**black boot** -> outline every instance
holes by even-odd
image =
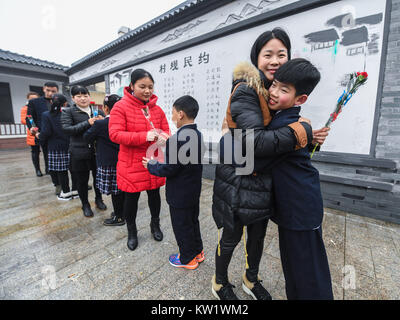
[[[132,251],[136,249],[138,245],[137,231],[136,226],[135,224],[131,225],[127,225],[128,233],[128,239],[127,244],[128,248]]]
[[[157,241],[162,241],[163,239],[163,234],[160,228],[160,225],[159,220],[157,221],[152,221],[150,225],[151,231],[152,234],[154,239]]]
[[[103,210],[107,210],[107,206],[104,203],[102,199],[103,198],[96,198],[95,201],[96,207],[100,210],[105,211]]]
[[[93,211],[92,211],[89,203],[85,204],[82,207],[83,212],[84,216],[89,218],[94,216]]]
[[[35,152],[31,152],[32,160],[35,170],[37,177],[42,177],[43,175],[40,169],[39,157],[39,153]]]

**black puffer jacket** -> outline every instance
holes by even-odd
[[[226,228],[233,229],[235,214],[243,224],[248,225],[269,217],[273,215],[272,179],[268,168],[250,175],[242,176],[236,174],[235,165],[219,164],[216,169],[216,174],[214,184],[212,211],[214,219],[218,228]],[[242,82],[235,92],[231,100],[231,111],[232,119],[236,124],[238,129],[254,129],[254,160],[256,169],[263,167],[263,158],[280,155],[295,150],[298,143],[294,130],[289,127],[284,127],[277,130],[268,131],[264,129],[264,123],[258,93],[268,95],[261,79],[264,75],[251,65],[247,63],[243,63],[234,69],[234,87],[238,82]],[[308,142],[312,141],[312,128],[306,123],[301,123],[306,131]]]
[[[93,157],[95,152],[93,144],[89,144],[84,140],[83,135],[91,126],[88,121],[90,116],[85,112],[81,110],[74,104],[74,105],[68,108],[62,109],[61,119],[61,123],[62,127],[64,133],[70,136],[69,153],[70,151],[71,156],[78,160],[89,159]],[[104,114],[100,109],[98,114],[104,116]],[[91,117],[94,115],[91,111]]]

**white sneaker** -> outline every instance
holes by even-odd
[[[67,193],[65,193],[61,192],[60,195],[57,196],[58,200],[64,201],[68,201],[72,199],[72,194],[71,192]]]
[[[71,195],[72,199],[80,198],[79,197],[79,195],[77,190],[73,190],[72,192],[71,190]]]

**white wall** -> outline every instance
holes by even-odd
[[[165,56],[109,75],[110,92],[122,94],[122,87],[129,83],[130,72],[136,68],[143,68],[151,72],[156,82],[155,91],[159,98],[158,102],[170,119],[171,105],[175,99],[184,94],[191,94],[199,101],[201,108],[197,121],[201,129],[210,132],[205,138],[214,141],[218,141],[219,129],[225,114],[231,86],[232,70],[237,63],[249,59],[251,45],[260,33],[278,26],[283,27],[289,34],[292,44],[292,58],[302,57],[308,59],[316,65],[322,74],[322,80],[302,110],[302,115],[311,119],[315,129],[323,126],[334,109],[337,100],[344,90],[343,83],[350,72],[367,71],[370,76],[367,84],[354,96],[333,125],[329,138],[324,145],[324,151],[369,155],[371,146],[383,46],[386,0],[343,0],[274,21]],[[234,2],[198,18],[182,26],[164,33],[101,62],[71,76],[71,81],[91,76],[116,66],[156,52],[165,48],[220,28],[222,24],[229,25],[255,16],[270,10],[296,2],[296,0],[281,0],[269,1],[251,0],[241,1]],[[198,63],[199,56],[204,53],[208,54],[209,63]],[[356,32],[366,30],[368,38],[361,43],[358,38],[365,39]],[[184,68],[184,60],[188,57],[192,58],[193,66]],[[176,61],[180,70],[173,70],[170,65]],[[164,65],[166,72],[159,72]],[[166,42],[168,35],[172,40]]]
[[[45,79],[29,78],[28,77],[16,76],[5,74],[0,74],[0,82],[9,83],[10,87],[11,99],[13,108],[14,120],[15,123],[20,123],[20,111],[22,107],[26,105],[26,95],[30,90],[29,86],[42,86],[49,80]],[[62,87],[62,83],[55,81],[59,86],[61,93]]]
[[[371,147],[382,54],[385,1],[368,1],[368,7],[365,0],[345,0],[281,19],[193,47],[114,73],[110,75],[110,92],[121,95],[123,87],[129,83],[131,70],[138,68],[143,68],[151,72],[155,80],[155,93],[159,98],[158,103],[163,109],[170,121],[172,102],[183,94],[190,94],[198,100],[201,107],[197,120],[200,128],[206,134],[205,138],[212,141],[218,141],[222,121],[225,115],[227,102],[229,98],[233,68],[238,62],[248,60],[252,44],[258,35],[277,26],[283,27],[289,34],[292,44],[292,58],[300,57],[308,59],[317,66],[321,73],[321,81],[302,109],[302,116],[311,119],[314,128],[320,128],[324,126],[330,115],[334,111],[337,100],[344,91],[343,82],[349,73],[365,71],[369,72],[369,81],[354,96],[334,123],[328,139],[324,145],[324,151],[360,154],[368,156]],[[330,42],[317,43],[322,49],[315,49],[315,45],[308,40],[311,36],[333,28],[340,38],[334,47]],[[341,43],[347,40],[344,34],[354,32],[360,28],[368,30],[369,41],[348,46]],[[328,20],[345,14],[353,18],[354,24],[344,26],[340,18],[338,27],[332,25],[332,21],[328,24]],[[199,64],[198,60],[201,53],[208,53],[209,62]],[[193,66],[184,68],[185,57],[192,57]],[[171,65],[176,60],[180,70],[172,70]],[[355,54],[348,51],[359,48],[365,51]],[[165,72],[159,72],[165,64]],[[380,22],[370,23],[371,19]]]

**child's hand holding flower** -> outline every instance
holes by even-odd
[[[329,127],[325,127],[317,130],[313,130],[313,138],[312,145],[318,144],[321,145],[325,142],[326,139],[329,134],[330,129]]]

